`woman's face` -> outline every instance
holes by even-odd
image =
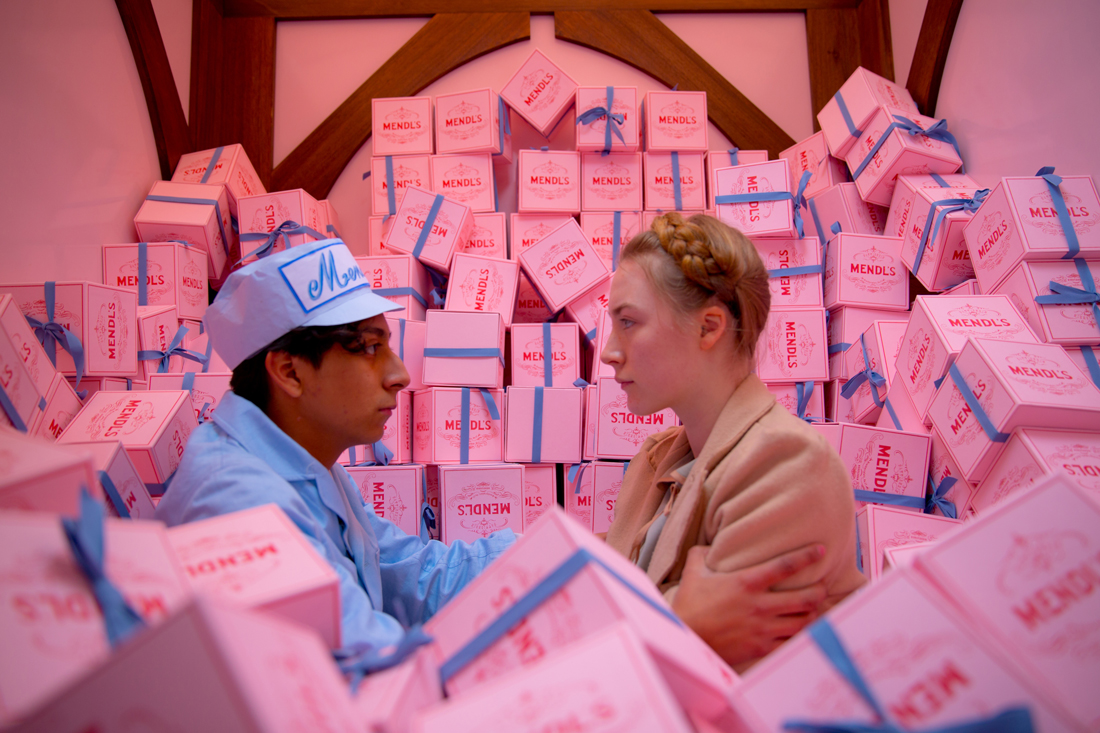
[[[601,354],[600,360],[614,368],[615,378],[627,395],[629,409],[635,414],[646,415],[679,404],[684,393],[690,393],[692,377],[699,350],[699,341],[656,290],[636,260],[625,260],[615,272],[610,290],[609,307],[612,324],[611,334]]]

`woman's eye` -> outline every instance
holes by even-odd
[[[620,318],[620,325],[624,328],[628,328],[634,324],[632,320],[625,318]]]

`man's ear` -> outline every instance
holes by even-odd
[[[700,347],[704,350],[709,350],[722,340],[730,326],[730,317],[726,310],[719,306],[713,305],[703,309],[698,316],[698,321],[700,325]]]
[[[268,351],[265,358],[265,366],[267,374],[273,389],[278,389],[290,397],[297,398],[303,394],[303,386],[295,366],[295,360],[290,354],[284,351]]]

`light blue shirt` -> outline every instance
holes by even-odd
[[[510,529],[472,543],[456,542],[450,546],[409,535],[365,506],[351,477],[340,464],[328,470],[270,420],[256,405],[228,391],[211,419],[192,433],[179,467],[156,511],[156,517],[171,526],[271,503],[279,506],[337,572],[340,584],[342,645],[365,643],[377,648],[397,643],[405,633],[399,619],[411,625],[425,621],[516,540]]]

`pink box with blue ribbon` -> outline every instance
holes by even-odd
[[[884,402],[889,402],[890,409],[881,409],[876,425],[880,427],[890,428],[910,432],[930,434],[930,427],[924,424],[923,418],[917,410],[907,389],[904,381],[900,377],[895,368],[886,393]]]
[[[766,388],[775,396],[778,403],[793,415],[809,422],[821,421],[826,419],[824,390],[824,381],[806,381],[794,383],[785,383],[769,382],[765,383]]]
[[[204,355],[209,358],[205,364],[185,359],[183,365],[183,372],[191,371],[213,373],[232,371],[213,347],[201,321],[180,319],[180,326],[186,327],[188,331],[183,338],[182,344],[185,349]]]
[[[424,388],[423,379],[423,355],[426,331],[426,324],[422,321],[415,321],[387,315],[386,319],[390,334],[389,347],[403,362],[409,375],[409,382],[405,389],[411,392]]]
[[[498,313],[483,313],[446,310],[431,310],[426,316],[423,380],[425,385],[435,386],[478,387],[499,389],[503,387],[505,355],[505,322]]]
[[[241,252],[241,262],[251,262],[266,255],[309,242],[329,238],[324,232],[327,221],[327,214],[319,202],[303,189],[295,189],[242,198],[239,202],[239,217]]]
[[[637,212],[643,210],[643,196],[642,153],[614,153],[607,155],[595,152],[585,152],[581,154],[582,204],[583,211],[626,211]]]
[[[792,185],[797,188],[803,174],[808,171],[811,175],[804,189],[804,195],[812,196],[833,186],[850,180],[844,162],[832,156],[829,151],[823,132],[818,132],[779,153],[778,158],[786,160],[790,166]]]
[[[385,156],[377,155],[371,158],[371,170],[370,181],[372,196],[371,210],[375,215],[390,216],[394,215],[404,196],[406,190],[410,187],[431,189],[431,156],[427,154],[421,155],[399,155]],[[392,190],[393,200],[389,198]]]
[[[158,306],[164,305],[175,306],[181,319],[201,319],[205,313],[209,298],[206,253],[198,249],[175,242],[158,243],[108,244],[102,246],[104,282],[139,294],[139,305]],[[140,286],[144,278],[145,287]]]
[[[1088,259],[1078,257],[1071,260],[1039,261],[1023,262],[989,292],[1008,297],[1026,320],[1032,331],[1043,341],[1069,346],[1095,345],[1100,341],[1100,297],[1096,293],[1096,279],[1100,274],[1100,257],[1093,256]]]
[[[230,213],[238,217],[238,202],[241,197],[264,194],[266,190],[249,159],[243,145],[234,144],[181,155],[171,181],[176,182],[214,184],[224,184],[228,195]]]
[[[650,152],[643,153],[644,202],[646,210],[661,211],[702,212],[707,204],[703,152]]]
[[[528,531],[543,514],[556,504],[557,496],[556,465],[551,463],[541,464],[524,464],[523,516],[523,532]]]
[[[184,373],[151,374],[148,379],[148,389],[155,391],[185,390],[189,393],[197,422],[208,422],[217,407],[230,390],[231,372],[210,372],[192,371]]]
[[[897,108],[907,115],[919,114],[918,107],[905,87],[859,66],[817,115],[818,122],[833,157],[843,157],[858,139],[861,130],[881,105]]]
[[[403,306],[404,310],[392,312],[395,316],[410,320],[423,321],[427,309],[434,303],[430,294],[431,284],[427,269],[409,254],[393,254],[355,258],[365,276],[373,292]]]
[[[868,503],[856,513],[856,524],[859,540],[857,551],[860,555],[861,572],[872,582],[878,582],[885,574],[884,555],[886,548],[900,547],[915,543],[931,543],[963,523],[959,520],[930,514],[916,513],[899,508]]]
[[[450,272],[444,309],[448,311],[499,314],[506,326],[511,324],[515,307],[519,281],[520,268],[518,263],[510,260],[462,253],[457,253],[453,259]]]
[[[503,103],[503,98],[490,88],[440,95],[435,97],[435,116],[436,154],[487,153],[504,162],[512,163],[512,140],[509,108]]]
[[[768,270],[772,307],[823,307],[823,274],[822,249],[816,236],[802,239],[757,239],[752,242]]]
[[[82,447],[62,446],[12,430],[0,428],[0,448],[8,458],[5,470],[0,477],[0,509],[73,515],[78,513],[81,487],[88,487],[98,499],[101,495],[95,477],[95,465],[89,452]]]
[[[831,310],[841,306],[855,306],[888,310],[905,311],[909,309],[909,273],[901,259],[901,238],[855,234],[841,232],[828,244],[825,265],[825,306]]]
[[[408,465],[392,465],[348,466],[347,470],[358,489],[366,507],[377,516],[391,522],[408,535],[415,536],[420,535],[423,509],[424,477],[424,466],[414,464]]]
[[[709,140],[707,101],[706,91],[660,91],[652,90],[646,93],[643,109],[646,150],[650,152],[670,152],[675,151],[707,153]],[[701,167],[696,170],[696,176],[702,177],[703,171]]]
[[[398,206],[397,214],[384,243],[384,248],[390,250],[389,254],[411,254],[423,264],[445,274],[449,270],[454,253],[469,240],[473,225],[473,213],[469,206],[422,188],[410,186]]]
[[[102,493],[108,515],[131,519],[154,520],[155,505],[125,448],[120,441],[101,441],[103,442],[71,443],[72,448],[87,452],[92,455],[93,467],[97,480],[95,484]]]
[[[638,152],[641,146],[639,97],[637,87],[631,86],[581,86],[576,89],[576,149],[585,152]],[[609,129],[607,115],[609,97],[611,101],[611,111],[613,118]]]
[[[524,272],[552,312],[557,312],[572,302],[579,299],[608,278],[609,270],[596,253],[583,231],[574,219],[569,219],[538,242],[520,253],[518,258]]]
[[[413,459],[419,464],[497,463],[503,460],[504,411],[504,391],[499,389],[440,387],[431,387],[413,393]]]
[[[594,455],[599,458],[618,460],[631,460],[649,436],[679,425],[679,420],[670,408],[648,415],[637,415],[630,411],[626,393],[614,378],[602,377],[595,382],[598,389],[594,419],[596,426]]]
[[[35,337],[27,321],[10,294],[0,295],[0,368],[5,377],[0,383],[0,425],[10,425],[23,432],[34,430],[46,406],[46,398],[56,371],[45,351]]]
[[[468,153],[462,154],[434,155],[430,157],[431,189],[468,206],[476,213],[487,213],[497,211],[497,190],[494,175],[493,159],[491,153]]]
[[[776,308],[771,310],[756,347],[756,373],[761,380],[781,382],[820,381],[828,379],[828,364],[825,310],[820,308]]]
[[[849,472],[857,507],[866,504],[885,504],[918,513],[924,512],[928,476],[930,439],[928,435],[846,423],[842,427],[839,454]]]
[[[572,323],[545,323],[541,324],[513,324],[510,329],[510,347],[511,386],[573,387],[575,382],[582,377],[579,325]],[[545,366],[551,364],[550,375],[545,374]]]
[[[385,241],[394,222],[394,218],[381,215],[371,215],[368,220],[368,227],[369,237],[367,250],[368,256],[379,256],[396,254],[387,250],[385,246]]]
[[[707,209],[715,209],[714,199],[717,188],[716,173],[718,169],[756,163],[768,162],[770,153],[766,150],[742,150],[735,147],[725,150],[711,150],[706,153],[705,164],[707,179]]]
[[[611,276],[602,280],[589,290],[565,306],[564,312],[566,317],[579,326],[586,345],[590,347],[596,336],[596,331],[601,318],[608,308]]]
[[[580,154],[575,151],[522,149],[518,153],[518,169],[517,180],[519,212],[559,212],[573,215],[580,213],[582,184]]]
[[[183,329],[180,325],[175,306],[138,306],[139,360],[141,364],[141,378],[147,382],[150,375],[158,373],[183,372],[183,354],[188,352],[182,348]],[[194,359],[201,356],[197,354],[187,354]]]
[[[830,378],[846,380],[849,376],[843,354],[874,321],[882,319],[888,320],[903,317],[897,311],[849,306],[842,306],[830,312],[827,320],[828,330]]]
[[[343,452],[337,460],[340,464],[348,467],[370,465],[412,464],[411,423],[412,402],[411,393],[407,388],[398,392],[396,399],[396,407],[384,426],[382,438],[374,444],[353,446]]]
[[[51,440],[55,440],[83,407],[82,401],[64,376],[55,372],[50,388],[46,395],[46,405],[36,426],[32,431],[33,435]]]
[[[879,419],[881,412],[890,412],[884,407],[896,373],[894,366],[909,322],[905,320],[877,320],[843,353],[849,378],[841,388],[848,400],[849,413],[844,417],[850,422],[873,424]],[[892,426],[901,431],[901,426]]]
[[[716,215],[720,220],[750,237],[796,238],[800,236],[796,227],[795,216],[798,211],[791,193],[790,167],[785,160],[780,160],[718,169],[715,174],[716,184]]]
[[[227,266],[233,266],[228,257],[238,243],[238,234],[232,223],[232,212],[226,186],[212,183],[183,183],[156,181],[153,185],[134,218],[134,226],[139,238],[146,242],[183,241],[204,251],[208,257],[207,270],[210,278],[222,278]],[[239,224],[244,232],[244,219],[238,219]]]
[[[583,417],[583,391],[571,385],[567,387],[510,386],[506,392],[505,461],[519,463],[576,463],[581,460]]]
[[[489,465],[440,465],[439,470],[440,501],[443,518],[441,540],[448,545],[457,540],[472,542],[504,529],[509,529],[518,534],[522,532],[523,514],[524,466],[512,463],[500,463]]]
[[[328,238],[343,238],[340,233],[343,229],[334,205],[329,200],[325,199],[318,202],[325,215],[325,227],[321,230]]]
[[[583,211],[580,218],[581,227],[599,256],[609,270],[617,269],[618,252],[640,231],[642,213],[637,211],[621,211],[595,212]],[[616,218],[618,222],[618,239],[616,239]]]
[[[863,201],[854,183],[840,183],[811,197],[807,197],[808,212],[803,212],[806,234],[816,234],[821,241],[829,242],[840,232],[881,236],[887,231],[886,226],[889,222],[888,211],[885,207]],[[900,232],[888,236],[902,236]]]
[[[371,98],[371,115],[373,152],[375,156],[395,155],[428,154],[434,153],[434,138],[432,130],[432,98],[428,96],[415,97]]]
[[[929,468],[930,490],[933,495],[933,513],[943,516],[954,516],[965,521],[974,517],[969,506],[977,486],[967,481],[948,449],[944,440],[935,429],[929,429],[931,441],[930,464]]]

